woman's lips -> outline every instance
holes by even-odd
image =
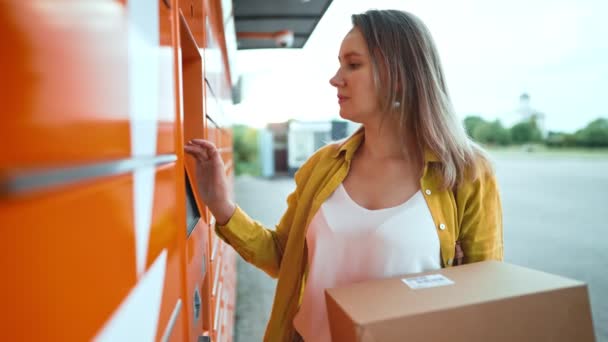
[[[344,96],[338,95],[338,103],[341,104],[348,100],[349,98]]]

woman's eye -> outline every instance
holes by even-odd
[[[348,68],[355,69],[357,68],[361,65],[357,63],[351,63],[347,65],[350,67]]]

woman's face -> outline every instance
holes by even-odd
[[[336,73],[330,80],[330,84],[337,88],[338,98],[340,109],[340,116],[348,120],[364,124],[377,115],[379,107],[373,79],[373,72],[369,52],[366,43],[362,34],[357,28],[353,28],[345,37],[341,45],[338,59],[341,65]]]

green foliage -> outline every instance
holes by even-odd
[[[478,116],[470,116],[464,119],[464,126],[467,133],[472,139],[480,143],[487,144],[504,146],[510,144],[511,140],[511,136],[509,130],[505,128],[499,120],[489,122]]]
[[[608,147],[608,119],[600,118],[595,120],[590,123],[584,128],[580,130],[575,133],[575,137],[577,142],[580,146],[591,147]]]
[[[513,142],[517,144],[537,143],[543,140],[541,131],[539,129],[534,119],[531,119],[518,123],[511,128],[511,134]]]
[[[475,129],[481,124],[485,124],[486,122],[485,120],[478,116],[469,116],[464,119],[464,125],[466,132],[469,136],[469,137],[473,138],[474,136]]]
[[[233,152],[235,167],[235,171],[236,175],[249,174],[253,176],[257,176],[260,175],[260,167],[258,141],[258,135],[257,130],[244,125],[236,125],[232,127],[233,135]]]
[[[577,143],[575,135],[561,132],[549,132],[545,140],[545,144],[549,147],[559,147],[563,148],[568,147],[576,147]]]
[[[504,128],[499,119],[492,122],[488,122],[484,121],[480,122],[476,125],[472,135],[473,139],[481,143],[493,145],[498,145],[505,146],[511,143],[511,134],[508,129]]]
[[[584,128],[579,130],[574,133],[554,132],[549,132],[544,140],[542,134],[536,123],[535,118],[518,123],[509,129],[503,127],[499,120],[489,122],[478,116],[469,116],[464,119],[463,123],[468,135],[474,140],[483,144],[503,146],[513,144],[519,145],[524,144],[543,143],[549,147],[565,148],[582,147],[594,148],[598,147],[608,147],[608,119],[604,118],[599,118],[591,122]]]

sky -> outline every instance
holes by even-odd
[[[545,114],[545,125],[548,130],[573,132],[599,117],[608,118],[608,24],[605,17],[608,12],[608,0],[461,0],[457,1],[441,0],[334,0],[303,49],[244,50],[237,53],[237,68],[243,77],[242,103],[233,108],[232,115],[234,121],[262,128],[267,122],[281,122],[291,118],[301,120],[329,120],[339,117],[336,90],[329,85],[329,79],[338,68],[337,56],[342,38],[351,29],[350,15],[372,8],[391,8],[409,11],[421,18],[429,28],[435,40],[445,72],[449,91],[457,115],[462,118],[471,115],[479,115],[489,120],[500,119],[507,127],[518,121],[519,96],[525,92],[530,95],[532,107]]]

